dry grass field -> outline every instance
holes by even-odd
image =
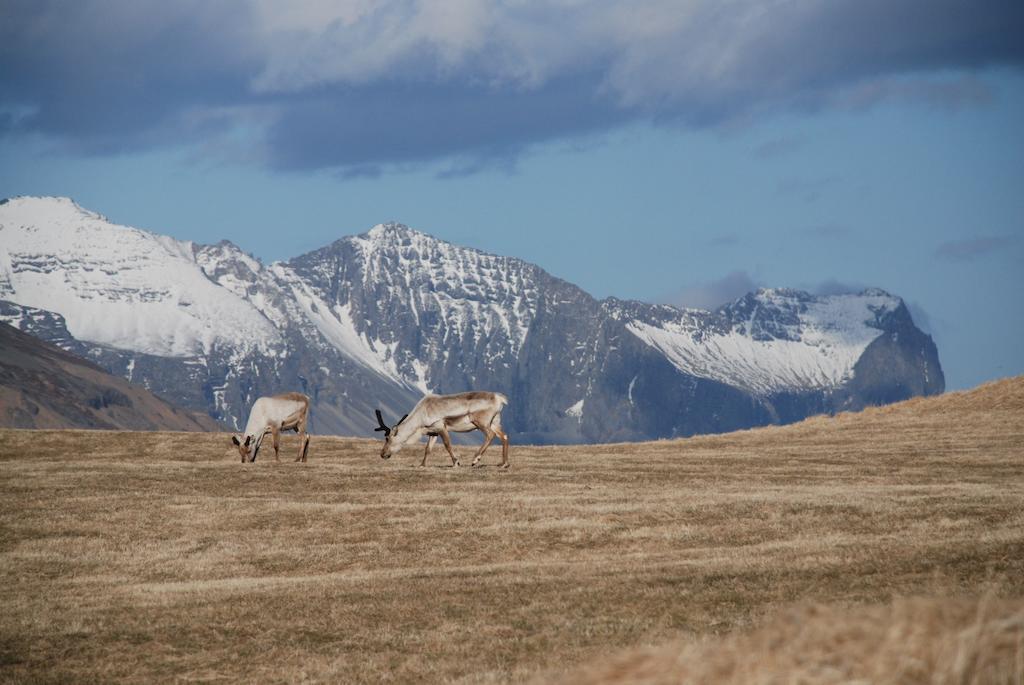
[[[1024,669],[1024,377],[961,393],[788,426],[676,441],[601,446],[513,448],[510,472],[495,469],[500,454],[492,447],[485,469],[447,468],[440,449],[422,470],[417,449],[383,462],[371,441],[313,436],[309,464],[277,463],[265,451],[255,464],[240,465],[222,434],[0,430],[0,681],[488,682],[590,680],[647,682],[734,678],[734,682],[843,681],[862,672],[842,666],[871,660],[883,669],[863,673],[863,681],[934,682],[959,673],[957,682],[1016,682]],[[935,670],[960,648],[968,666]],[[293,436],[281,451],[291,459]],[[708,668],[684,670],[696,660]]]

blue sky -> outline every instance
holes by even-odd
[[[950,388],[968,387],[988,379],[1024,372],[1024,76],[1024,7],[1018,2],[889,1],[775,2],[520,0],[273,2],[0,2],[0,196],[65,194],[119,222],[202,242],[230,239],[266,261],[290,257],[383,221],[396,220],[451,241],[529,260],[595,294],[711,307],[759,286],[793,286],[826,293],[877,285],[905,298],[920,325],[935,336]]]

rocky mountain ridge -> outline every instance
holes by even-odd
[[[797,420],[809,414],[856,408],[944,390],[935,344],[914,325],[902,300],[880,290],[821,298],[789,289],[763,289],[710,312],[610,298],[603,301],[527,262],[457,246],[397,224],[383,224],[292,259],[265,265],[229,242],[203,246],[117,225],[62,198],[17,198],[0,205],[0,301],[0,319],[74,351],[185,406],[238,426],[256,396],[296,388],[314,397],[313,428],[321,432],[370,435],[373,407],[400,416],[425,392],[453,392],[471,388],[497,389],[512,399],[504,421],[520,442],[597,442],[679,436]]]

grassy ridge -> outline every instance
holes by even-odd
[[[1018,377],[973,391],[788,426],[679,441],[582,447],[513,447],[511,472],[497,470],[498,452],[488,452],[490,467],[449,469],[439,449],[426,469],[413,468],[418,450],[381,462],[373,442],[314,436],[307,465],[266,461],[244,466],[229,454],[226,435],[0,430],[0,680],[412,680],[485,682],[558,677],[577,665],[633,645],[747,629],[794,602],[875,603],[906,594],[975,594],[994,581],[1001,597],[1024,595],[1024,380]],[[294,437],[281,450],[286,456],[295,449]]]

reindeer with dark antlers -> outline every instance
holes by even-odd
[[[451,458],[453,467],[460,465],[460,461],[453,450],[449,433],[479,430],[485,434],[485,440],[476,453],[471,465],[476,468],[485,450],[496,436],[502,441],[502,461],[498,468],[509,468],[508,458],[509,444],[508,436],[501,428],[500,413],[509,400],[503,394],[481,391],[441,396],[429,395],[420,400],[409,414],[405,415],[393,427],[386,424],[379,409],[375,413],[379,425],[374,431],[384,431],[385,440],[380,457],[387,460],[410,441],[426,435],[428,439],[420,466],[424,466],[436,438],[440,436]]]

